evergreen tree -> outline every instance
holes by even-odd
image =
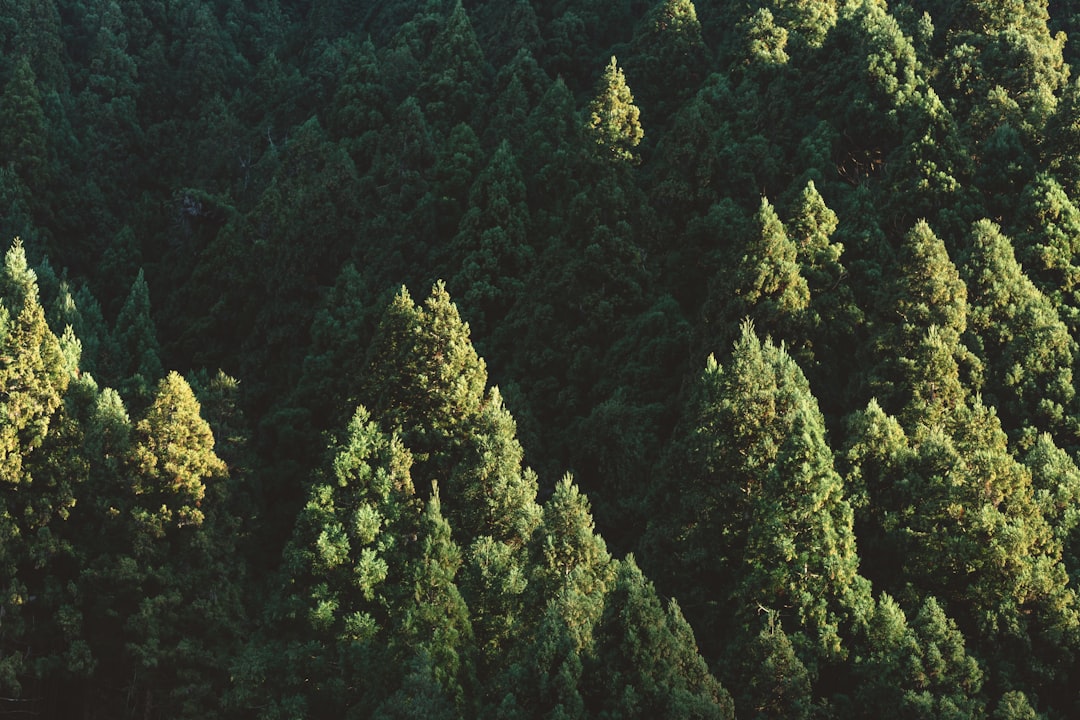
[[[993,672],[1009,677],[1018,672],[1041,684],[1054,677],[1060,652],[1069,655],[1078,625],[1075,597],[1060,559],[1060,547],[1036,500],[1030,472],[1009,454],[1005,436],[994,413],[977,400],[944,407],[931,421],[913,419],[904,429],[873,402],[855,421],[847,454],[852,484],[866,489],[867,566],[883,569],[875,579],[888,591],[918,596],[930,593],[940,599]]]
[[[1048,299],[1035,288],[1016,261],[1010,242],[993,223],[983,220],[974,225],[963,269],[970,294],[970,343],[985,362],[986,370],[985,398],[997,407],[1004,427],[1029,447],[1038,431],[1053,430],[1072,441],[1078,432],[1070,418],[1074,395],[1072,372],[1075,344]]]
[[[603,614],[596,630],[595,659],[585,674],[591,681],[586,684],[587,704],[597,716],[628,718],[678,717],[683,718],[734,718],[730,695],[708,672],[704,660],[698,655],[692,631],[674,600],[664,609],[652,585],[645,579],[632,556],[628,556],[619,566],[612,589],[608,593]]]
[[[101,536],[89,554],[81,579],[90,648],[100,663],[94,678],[105,688],[115,683],[129,686],[135,711],[149,715],[214,716],[227,675],[226,668],[244,631],[240,591],[241,574],[232,537],[237,530],[227,508],[227,496],[215,487],[224,483],[227,469],[214,452],[214,437],[188,384],[175,371],[160,381],[153,401],[143,417],[132,428],[116,395],[110,391],[102,394],[92,441],[97,447],[127,451],[117,464],[105,463],[92,472],[96,489],[109,493],[92,502],[86,521],[96,523]]]
[[[155,384],[164,374],[159,355],[160,349],[158,344],[156,327],[152,317],[149,290],[143,271],[140,269],[114,325],[112,341],[116,347],[115,366],[106,377],[119,381],[121,391],[129,397],[129,401],[138,407],[147,402]]]
[[[694,3],[690,0],[664,0],[652,8],[637,25],[632,43],[633,54],[629,67],[635,80],[636,93],[641,102],[663,121],[679,105],[691,96],[706,76],[708,55]]]
[[[535,255],[527,234],[530,223],[524,182],[509,144],[504,141],[498,148],[489,165],[477,178],[470,191],[469,210],[465,213],[453,243],[462,268],[451,282],[452,286],[461,288],[459,296],[473,324],[482,335],[485,329],[495,328],[522,294],[525,277]]]
[[[0,477],[4,478],[0,500],[0,537],[5,538],[0,556],[0,578],[7,588],[0,606],[10,619],[5,626],[3,651],[0,655],[0,685],[17,697],[35,658],[30,652],[36,642],[44,654],[58,651],[49,635],[54,628],[50,615],[61,599],[47,589],[53,572],[72,556],[59,524],[69,516],[81,474],[77,458],[78,424],[63,408],[63,397],[74,374],[65,357],[62,342],[49,330],[39,298],[35,272],[29,268],[22,242],[17,238],[7,251],[0,277],[0,388],[4,389],[0,410]]]
[[[882,306],[879,311],[890,323],[877,333],[873,349],[879,359],[877,369],[869,381],[879,400],[890,408],[907,407],[911,413],[930,412],[922,402],[929,397],[958,399],[962,370],[966,377],[977,376],[979,369],[978,361],[959,340],[967,329],[968,316],[967,289],[944,244],[925,222],[918,222],[904,238],[897,259],[898,268],[892,292],[879,298],[891,311]],[[913,396],[921,393],[922,400]]]
[[[764,612],[765,619],[758,634],[745,645],[743,658],[729,674],[737,684],[732,685],[736,690],[736,706],[741,716],[763,720],[770,718],[785,718],[800,719],[810,717],[812,712],[811,678],[805,666],[799,659],[789,638],[778,621],[776,610]]]
[[[468,701],[474,695],[473,638],[468,609],[455,584],[455,578],[462,562],[461,552],[451,538],[450,526],[441,514],[437,484],[432,490],[418,528],[419,555],[407,572],[412,589],[412,597],[406,599],[398,612],[399,629],[395,634],[406,647],[409,654],[414,654],[422,662],[430,663],[430,671],[442,694],[461,715],[465,713]],[[395,695],[387,702],[391,705],[408,705]],[[417,691],[404,684],[402,689],[411,694]]]
[[[783,348],[759,340],[747,322],[726,367],[711,358],[697,385],[678,438],[667,459],[666,485],[658,495],[669,503],[650,529],[655,557],[678,557],[680,576],[695,577],[695,583],[680,588],[689,605],[712,608],[697,619],[707,635],[733,632],[744,643],[756,634],[753,618],[761,606],[778,611],[802,661],[811,668],[844,655],[844,631],[868,589],[858,573],[851,510],[825,438],[824,422],[802,372]],[[670,536],[670,547],[660,538]]]
[[[954,621],[947,617],[932,595],[926,599],[914,620],[909,624],[903,610],[889,595],[883,593],[876,605],[873,616],[868,619],[867,653],[855,666],[858,683],[854,701],[860,716],[870,718],[906,717],[915,718],[985,718],[984,702],[980,694],[983,676],[977,661],[966,652],[964,639]]]
[[[1080,519],[1080,513],[1077,508],[1077,500],[1080,496],[1080,471],[1070,454],[1057,446],[1049,434],[1043,432],[1023,458],[1024,465],[1030,470],[1035,499],[1043,516],[1049,524],[1063,551],[1062,560],[1066,567],[1071,581],[1075,582],[1080,569],[1080,537],[1076,532]]]
[[[1078,327],[1080,302],[1080,268],[1073,264],[1080,247],[1075,244],[1080,236],[1080,212],[1060,182],[1052,175],[1040,174],[1024,189],[1023,198],[1018,209],[1018,220],[1024,227],[1016,235],[1016,251],[1026,273],[1044,295],[1053,300],[1060,318],[1073,330]]]
[[[424,112],[433,122],[434,127],[446,130],[462,122],[469,123],[480,129],[483,118],[477,114],[478,108],[483,106],[487,92],[488,74],[483,51],[478,42],[469,14],[459,0],[455,5],[438,36],[434,40],[426,65],[425,78],[420,87],[420,97],[426,101]]]
[[[397,669],[389,666],[388,644],[395,615],[411,592],[408,564],[414,536],[419,539],[419,509],[410,474],[411,456],[397,438],[381,432],[366,410],[360,406],[350,422],[344,437],[334,445],[329,471],[314,482],[283,556],[284,597],[273,615],[283,647],[276,649],[273,640],[268,641],[277,659],[259,660],[270,665],[244,681],[256,684],[269,681],[273,687],[249,690],[254,696],[272,691],[283,713],[293,706],[311,712],[340,712],[357,704],[372,711],[401,681]],[[308,657],[304,663],[289,662],[293,657]]]
[[[798,249],[770,203],[764,198],[750,226],[746,243],[740,243],[734,253],[741,253],[725,276],[721,276],[712,289],[706,311],[712,327],[705,343],[711,346],[730,342],[736,335],[739,322],[748,317],[764,332],[794,345],[796,352],[805,347],[807,320],[806,316],[810,302],[810,290],[801,273],[798,261]]]
[[[633,96],[627,84],[622,70],[617,65],[616,59],[613,55],[598,83],[596,94],[590,105],[587,129],[596,145],[599,155],[613,162],[631,162],[637,160],[632,150],[637,147],[644,135],[639,118],[640,112],[634,102]]]
[[[43,193],[48,179],[49,164],[46,120],[36,76],[29,57],[24,55],[16,64],[12,75],[0,96],[0,110],[10,121],[5,123],[0,136],[0,163],[13,169],[20,180],[34,193]]]
[[[404,286],[386,310],[371,345],[368,378],[364,393],[365,400],[386,428],[399,429],[406,444],[418,457],[419,463],[431,463],[428,479],[447,476],[453,462],[443,456],[451,446],[451,440],[461,422],[477,415],[482,405],[487,376],[486,364],[477,354],[469,338],[469,325],[463,321],[441,282],[436,285],[422,307],[416,307]]]

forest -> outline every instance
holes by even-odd
[[[1073,78],[1080,3],[1061,0],[0,0],[0,718],[165,719],[684,720],[1063,720],[1080,716],[1080,268],[1080,80]]]

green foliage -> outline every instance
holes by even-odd
[[[140,406],[148,402],[154,386],[164,373],[160,359],[156,327],[152,318],[149,288],[141,268],[114,324],[112,341],[115,346],[116,367],[106,376],[119,381],[121,390],[129,396],[129,402]]]
[[[687,597],[711,609],[697,620],[711,633],[729,629],[747,635],[761,606],[779,611],[793,634],[799,633],[798,649],[804,663],[814,664],[843,656],[843,626],[858,605],[858,596],[868,590],[858,572],[851,510],[825,438],[824,422],[804,375],[783,348],[759,339],[747,322],[726,366],[711,358],[698,381],[680,436],[669,453],[666,492],[673,502],[653,524],[657,534],[672,537],[671,552],[680,560],[679,575],[696,578],[696,583],[682,585]]]
[[[615,718],[677,717],[686,718],[733,718],[734,712],[728,692],[711,676],[697,650],[692,631],[673,599],[665,610],[651,583],[645,579],[632,556],[628,556],[619,566],[612,589],[608,594],[603,614],[595,631],[596,653],[595,677],[587,691],[595,698],[589,703],[597,714]]]
[[[1080,630],[1073,584],[1080,572],[1076,508],[1080,422],[1072,375],[1079,318],[1080,83],[1072,79],[1079,14],[1063,0],[648,0],[356,2],[279,0],[0,0],[0,232],[17,237],[0,273],[0,679],[3,711],[49,717],[428,717],[432,718],[703,717],[747,717],[1072,717]],[[391,288],[432,286],[423,304]],[[637,551],[652,584],[625,553]]]
[[[860,682],[855,699],[862,717],[977,718],[985,716],[984,702],[980,695],[983,674],[977,661],[966,653],[964,639],[954,621],[946,616],[933,596],[928,597],[912,622],[908,623],[904,612],[889,595],[883,594],[878,601],[873,615],[868,622],[866,643],[869,651],[856,667]]]
[[[970,294],[970,341],[985,363],[987,380],[984,392],[987,400],[997,407],[1005,427],[1016,435],[1026,432],[1026,445],[1032,444],[1036,431],[1054,430],[1063,437],[1075,438],[1077,431],[1071,424],[1069,408],[1075,395],[1072,372],[1075,343],[1050,302],[1026,276],[1014,256],[1011,243],[994,224],[984,220],[974,225],[964,269]]]
[[[596,95],[590,105],[587,129],[597,147],[599,155],[614,162],[635,161],[634,150],[645,135],[639,119],[640,111],[634,103],[634,98],[627,84],[622,70],[617,65],[616,59],[613,55],[597,86]]]

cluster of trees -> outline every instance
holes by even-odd
[[[0,282],[0,713],[53,717],[704,718],[1068,718],[1080,713],[1080,405],[1074,378],[1080,356],[1080,81],[1070,78],[1080,17],[1067,2],[963,0],[559,0],[382,0],[0,0],[0,236],[10,238]]]

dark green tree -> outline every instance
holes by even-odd
[[[270,692],[285,714],[291,708],[306,708],[306,712],[343,712],[347,708],[360,705],[370,712],[398,686],[400,670],[389,666],[392,628],[412,591],[408,559],[414,537],[418,538],[421,507],[415,495],[410,474],[411,456],[396,436],[384,434],[361,406],[351,420],[343,438],[334,444],[329,470],[314,481],[283,556],[283,600],[270,609],[277,628],[267,641],[272,658],[255,653],[245,682],[256,686],[245,689],[246,702],[264,702],[258,695]],[[304,663],[292,663],[290,659],[308,657]]]
[[[731,699],[727,692],[709,672],[704,661],[698,653],[693,633],[673,598],[664,609],[652,584],[645,579],[632,555],[620,562],[613,586],[607,596],[603,613],[595,631],[594,659],[586,668],[586,704],[596,716],[627,718],[681,717],[679,718],[734,718]]]
[[[663,122],[680,105],[694,94],[707,75],[708,55],[694,3],[690,0],[664,0],[653,7],[637,24],[631,46],[633,51],[628,67],[634,80],[635,91],[641,103]]]
[[[462,268],[451,281],[452,287],[461,288],[458,296],[474,327],[483,335],[485,330],[496,327],[523,292],[524,282],[535,255],[528,238],[530,219],[524,181],[510,145],[504,141],[498,148],[489,165],[477,178],[469,194],[469,209],[463,217],[457,234],[453,241]]]
[[[810,718],[813,711],[813,699],[810,676],[805,665],[800,661],[790,639],[784,631],[775,611],[764,611],[760,631],[745,644],[742,658],[729,673],[736,691],[735,704],[740,716],[759,720],[787,718],[798,719]]]
[[[853,699],[860,717],[875,718],[985,718],[984,701],[980,694],[984,674],[976,660],[966,652],[964,639],[954,621],[947,617],[933,596],[927,597],[915,618],[909,624],[903,610],[888,594],[882,594],[867,625],[867,655],[858,658],[855,667],[858,683]]]
[[[1039,431],[1053,431],[1072,443],[1079,432],[1071,418],[1074,395],[1072,368],[1074,363],[1075,343],[1051,303],[1026,276],[1014,255],[1012,245],[995,224],[983,219],[973,226],[967,253],[962,265],[969,292],[969,342],[986,366],[985,400],[997,407],[1003,426],[1024,447],[1030,447]]]
[[[435,128],[445,131],[462,122],[470,123],[479,129],[485,119],[477,113],[485,103],[490,78],[483,51],[478,41],[468,12],[459,0],[454,6],[443,28],[433,41],[431,52],[425,63],[424,80],[420,83],[419,96],[425,102],[424,111]]]
[[[961,400],[944,405],[931,398],[927,404],[939,408],[930,420],[915,418],[904,428],[874,403],[854,419],[847,456],[849,482],[866,494],[860,537],[866,538],[867,566],[881,569],[873,579],[888,591],[915,598],[929,594],[938,597],[993,673],[1019,673],[1036,682],[1045,682],[1056,674],[1061,654],[1069,655],[1078,627],[1076,600],[1060,558],[1061,548],[1037,501],[1030,472],[1009,454],[1006,437],[994,412],[976,400]]]
[[[156,326],[152,317],[149,288],[141,268],[114,324],[112,340],[117,352],[113,359],[115,365],[107,375],[108,380],[118,382],[121,390],[129,397],[129,402],[136,406],[142,405],[149,401],[154,386],[164,373],[160,358]]]
[[[801,273],[797,245],[789,238],[787,230],[768,201],[762,198],[760,207],[750,224],[745,242],[736,244],[733,250],[732,265],[715,281],[706,305],[706,314],[709,324],[704,344],[713,347],[731,342],[739,332],[739,324],[746,318],[751,318],[757,328],[780,341],[791,343],[796,354],[805,348],[808,314],[811,296],[807,282]]]
[[[43,192],[48,181],[49,165],[46,118],[42,104],[42,95],[37,83],[37,78],[28,56],[22,56],[0,95],[0,110],[9,120],[0,133],[0,162],[14,170],[17,176],[32,193]]]

